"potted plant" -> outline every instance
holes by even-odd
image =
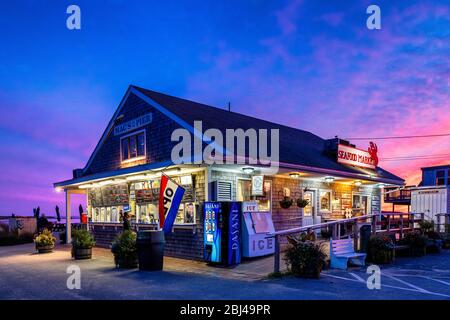
[[[379,234],[372,236],[369,240],[369,258],[373,263],[378,264],[387,264],[392,262],[394,258],[394,243],[391,237],[387,235]]]
[[[279,202],[280,206],[284,209],[286,209],[292,206],[293,202],[293,199],[292,198],[288,196],[284,196],[283,200],[282,200]]]
[[[77,260],[86,259],[92,259],[92,248],[95,244],[94,238],[90,232],[86,230],[80,229],[82,230],[74,230],[72,238],[72,257]]]
[[[56,239],[48,229],[44,229],[35,239],[35,243],[38,253],[47,253],[52,252],[56,241]]]
[[[121,268],[136,268],[138,264],[138,259],[136,241],[136,233],[130,230],[125,230],[114,239],[111,250],[114,255],[115,265]]]
[[[422,256],[426,254],[427,237],[422,234],[421,232],[416,230],[408,233],[405,236],[404,241],[408,246],[409,244],[409,252],[411,256],[416,257]]]
[[[318,279],[325,263],[326,254],[324,252],[322,246],[311,241],[297,241],[291,243],[286,251],[285,258],[289,271],[296,276],[301,277]]]
[[[297,206],[300,208],[305,208],[307,205],[308,207],[309,201],[310,200],[299,198],[298,198],[296,202],[297,202]]]

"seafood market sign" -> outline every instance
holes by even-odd
[[[366,168],[375,169],[378,163],[378,159],[376,155],[377,150],[375,144],[371,143],[370,147],[369,147],[368,151],[340,144],[338,145],[337,158],[338,163]]]
[[[146,114],[141,116],[137,118],[135,118],[131,120],[118,125],[114,128],[114,134],[115,136],[123,134],[146,125],[152,122],[152,113],[148,113]]]

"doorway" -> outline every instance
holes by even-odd
[[[303,213],[302,226],[306,226],[315,224],[316,223],[317,217],[316,197],[316,193],[312,190],[308,190],[303,193],[303,198],[304,200],[308,200],[308,204],[307,206],[303,208]]]

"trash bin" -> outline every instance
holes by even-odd
[[[164,234],[162,230],[143,230],[139,232],[138,230],[136,243],[138,256],[139,266],[139,270],[154,271],[159,271],[163,269],[163,262],[164,246],[165,242],[164,238]]]
[[[360,247],[359,247],[361,252],[368,253],[369,239],[370,241],[371,233],[371,225],[369,224],[365,224],[360,227]]]

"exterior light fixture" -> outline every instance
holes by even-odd
[[[95,185],[93,184],[83,184],[85,185],[80,185],[79,188],[82,189],[86,189],[91,188]]]
[[[384,187],[385,185],[381,183],[378,185],[378,189],[379,187],[380,189]]]
[[[330,183],[334,181],[334,177],[325,177],[325,182]]]
[[[63,191],[64,190],[60,187],[56,187],[55,190],[55,192],[59,193]]]
[[[355,181],[354,184],[356,186],[361,186],[362,182],[358,180],[359,181]]]
[[[255,169],[252,167],[246,167],[242,168],[242,169],[245,174],[251,174],[253,173]]]
[[[300,175],[301,174],[297,173],[293,172],[295,173],[290,173],[289,175],[290,177],[296,179],[297,177],[298,179]]]

